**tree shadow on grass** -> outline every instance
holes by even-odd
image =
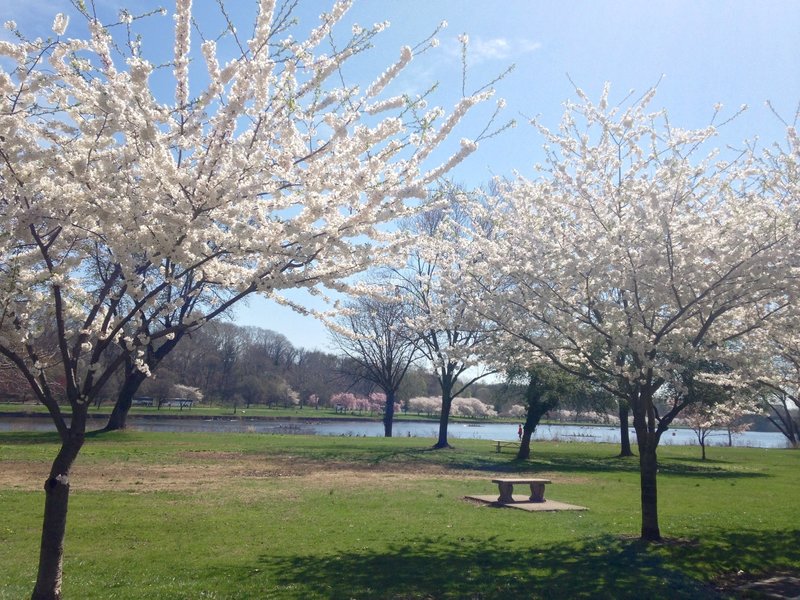
[[[611,456],[605,457],[577,455],[538,454],[528,459],[511,458],[505,461],[494,459],[476,457],[465,460],[456,460],[443,464],[448,468],[488,472],[514,473],[552,471],[568,474],[597,473],[639,473],[639,457],[627,457]],[[659,473],[664,474],[693,477],[730,478],[736,479],[770,477],[765,473],[729,470],[724,467],[725,463],[691,463],[670,458],[659,462]]]
[[[536,452],[529,459],[519,459],[510,454],[460,452],[455,449],[436,449],[429,447],[376,449],[367,457],[356,454],[358,462],[391,470],[393,465],[425,464],[441,466],[446,469],[487,473],[524,473],[549,471],[567,474],[639,473],[639,460],[637,456],[623,457],[617,455],[599,456],[595,453],[574,453],[564,454],[557,451]],[[659,460],[659,472],[664,475],[726,479],[739,479],[771,477],[766,473],[752,472],[728,469],[729,462],[667,457]],[[313,459],[324,460],[333,456],[316,455]],[[338,459],[348,461],[348,456],[339,454]]]
[[[61,442],[60,436],[56,431],[48,432],[21,432],[4,432],[0,433],[0,443],[7,444],[56,444]]]
[[[699,598],[706,599],[736,597],[731,591],[720,591],[720,585],[737,579],[737,571],[754,574],[796,570],[800,567],[800,530],[782,532],[749,531],[713,533],[700,540],[650,544],[608,536],[572,543],[547,546],[510,546],[497,539],[461,539],[455,544],[432,539],[410,540],[381,552],[364,551],[281,558],[260,557],[260,567],[273,574],[274,582],[286,589],[304,590],[313,597],[352,599],[371,598],[416,599],[573,598]]]

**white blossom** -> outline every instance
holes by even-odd
[[[444,174],[473,150],[475,144],[447,139],[459,121],[488,94],[458,105],[451,116],[441,111],[445,126],[430,136],[411,136],[407,97],[386,90],[413,57],[410,47],[401,47],[397,62],[365,76],[366,89],[331,75],[371,45],[363,42],[389,25],[381,22],[369,31],[353,30],[362,40],[328,56],[319,50],[349,10],[350,0],[336,1],[304,41],[282,34],[274,21],[275,1],[259,0],[256,24],[241,28],[254,34],[231,54],[232,36],[203,35],[204,43],[192,45],[196,8],[190,0],[176,0],[170,55],[159,57],[147,34],[133,48],[136,27],[144,21],[125,11],[117,15],[124,27],[106,28],[100,16],[88,19],[89,39],[62,39],[70,16],[61,13],[53,22],[55,42],[0,41],[0,95],[14,94],[14,103],[0,108],[4,160],[0,162],[0,232],[0,305],[10,307],[0,325],[3,349],[20,357],[19,366],[35,372],[45,361],[33,357],[52,353],[50,333],[60,337],[59,368],[72,383],[67,389],[69,403],[99,392],[81,388],[109,380],[105,365],[122,364],[105,358],[117,352],[128,353],[141,373],[149,374],[148,351],[206,323],[252,293],[276,296],[292,288],[347,288],[351,276],[396,252],[406,240],[384,225],[418,212],[427,182],[424,173]],[[433,146],[452,145],[450,159],[431,159]],[[34,390],[41,402],[55,401],[56,392],[46,386]],[[204,62],[209,76],[191,77],[191,64]],[[165,81],[175,86],[171,99],[162,93]],[[156,65],[170,66],[153,77]]]
[[[467,205],[468,223],[452,223],[463,235],[437,236],[429,249],[462,269],[446,271],[448,289],[462,298],[465,306],[494,325],[498,339],[493,354],[525,361],[547,359],[574,375],[589,378],[630,404],[641,454],[654,457],[661,434],[684,406],[680,401],[663,411],[655,411],[655,396],[668,386],[684,394],[687,369],[701,361],[712,361],[734,372],[749,354],[760,355],[766,347],[755,334],[782,315],[792,314],[792,299],[797,297],[797,208],[788,198],[797,198],[796,172],[785,166],[797,163],[790,131],[788,147],[768,155],[768,161],[747,151],[722,162],[712,145],[716,129],[680,130],[661,112],[648,112],[654,90],[629,107],[618,107],[606,101],[606,91],[597,105],[578,89],[582,104],[568,104],[559,130],[539,127],[548,160],[538,178],[497,182],[497,192]],[[655,481],[654,468],[642,473]]]
[[[64,34],[68,25],[69,21],[69,17],[61,13],[58,13],[55,18],[52,26],[52,30],[56,35],[60,36]]]

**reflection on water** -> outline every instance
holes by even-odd
[[[348,436],[379,437],[384,435],[383,424],[377,421],[351,421],[329,420],[289,421],[248,419],[244,418],[212,419],[182,419],[168,418],[147,419],[128,417],[129,429],[141,431],[178,432],[216,432]],[[555,441],[619,442],[619,431],[617,427],[565,425],[539,425],[533,439]],[[476,423],[450,423],[447,436],[454,438],[497,440],[516,440],[518,424]],[[781,433],[750,431],[733,435],[733,446],[782,448],[787,446],[786,438]],[[393,427],[394,437],[438,438],[438,422],[396,421]],[[0,419],[0,431],[56,431],[49,418],[35,418],[16,417]],[[669,430],[662,438],[662,444],[697,445],[697,439],[693,431],[684,429]],[[708,439],[707,445],[728,445],[728,436],[726,431],[716,431]],[[632,443],[635,443],[635,432],[631,429]],[[98,420],[97,429],[106,423]]]

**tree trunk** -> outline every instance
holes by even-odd
[[[384,427],[384,437],[392,437],[393,422],[395,398],[394,393],[386,393],[386,402],[383,421]]]
[[[105,427],[101,431],[106,432],[124,429],[126,426],[126,420],[132,404],[132,400],[139,388],[141,384],[146,378],[144,374],[138,371],[131,373],[127,373],[125,380],[118,396],[110,417]]]
[[[137,369],[131,360],[126,360],[125,379],[108,422],[101,431],[105,432],[123,429],[126,427],[126,420],[132,404],[132,399],[147,376]],[[151,372],[155,371],[160,362],[173,350],[185,333],[185,331],[178,331],[172,339],[166,341],[155,350],[148,346],[146,362]],[[159,401],[158,409],[161,406]]]
[[[529,427],[528,423],[526,422],[523,428],[523,435],[521,439],[520,447],[516,458],[522,460],[527,460],[530,456],[530,441],[533,433],[535,429],[535,425],[533,428]]]
[[[450,448],[450,446],[448,442],[447,433],[449,421],[449,416],[452,403],[449,390],[447,392],[443,392],[442,401],[442,407],[440,415],[438,440],[434,447],[436,449]]]
[[[791,420],[792,426],[792,434],[790,437],[790,442],[793,448],[798,448],[800,445],[800,429],[795,421],[793,419]]]
[[[548,393],[549,386],[536,370],[531,370],[528,375],[529,379],[525,394],[527,407],[526,412],[526,418],[523,429],[523,434],[516,459],[528,459],[530,455],[530,440],[542,417],[558,405],[558,396],[552,393]]]
[[[641,539],[647,541],[657,541],[661,539],[658,521],[657,498],[657,455],[656,450],[658,442],[658,437],[656,433],[652,433],[645,430],[641,431],[637,428],[637,437],[639,441],[640,470],[642,522],[641,529]]]
[[[70,432],[70,437],[64,442],[51,468],[50,475],[44,484],[45,496],[45,505],[37,579],[32,596],[32,600],[58,600],[62,597],[61,592],[63,569],[63,551],[68,507],[69,489],[69,471],[83,443],[85,423],[77,423],[78,432],[73,433],[76,426],[74,419]]]
[[[629,408],[626,402],[623,401],[619,401],[619,408],[618,412],[620,424],[620,436],[621,444],[619,457],[627,457],[634,456],[631,447],[629,432],[629,424],[628,420],[629,416]]]
[[[542,399],[540,396],[528,398],[528,407],[526,416],[526,420],[523,427],[523,433],[517,458],[522,460],[530,458],[530,443],[532,436],[542,417],[557,404],[557,400],[551,399]]]

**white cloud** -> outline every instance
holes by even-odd
[[[506,60],[536,51],[541,47],[541,43],[530,40],[501,38],[485,39],[476,37],[471,45],[469,52],[475,60]]]
[[[492,61],[507,61],[516,59],[522,56],[539,50],[543,45],[539,42],[526,39],[501,37],[491,38],[485,38],[478,36],[470,36],[470,41],[468,46],[467,55],[470,64],[475,64]],[[451,55],[460,56],[460,47],[448,44],[448,50]]]

